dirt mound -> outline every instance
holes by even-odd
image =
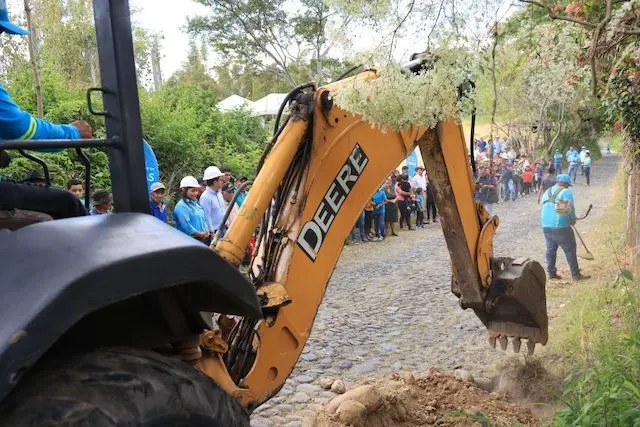
[[[375,383],[357,387],[337,397],[319,409],[309,423],[318,427],[341,427],[345,426],[364,427],[401,426],[405,427],[430,425],[447,426],[475,426],[479,425],[510,426],[516,424],[532,425],[536,423],[529,410],[514,405],[496,395],[483,390],[470,381],[463,381],[451,375],[442,373],[434,369],[430,370],[415,377],[408,372],[402,375],[394,374]]]

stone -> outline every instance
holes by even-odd
[[[310,399],[309,395],[303,392],[297,392],[292,396],[291,401],[295,403],[305,403],[309,401]]]
[[[318,365],[322,367],[328,367],[332,365],[333,364],[333,360],[329,357],[325,357],[318,362]]]
[[[323,389],[327,390],[331,389],[331,387],[334,381],[333,379],[324,377],[326,378],[320,378],[318,382],[318,383]]]
[[[314,379],[314,377],[309,375],[299,375],[294,378],[296,382],[300,384],[309,383],[313,381]]]
[[[330,388],[332,392],[336,393],[337,394],[342,394],[346,392],[346,387],[343,381],[339,380],[335,380],[332,384]]]
[[[341,422],[349,426],[360,427],[364,426],[366,421],[367,409],[362,403],[352,400],[348,400],[341,403],[336,412]]]
[[[367,361],[367,362],[360,364],[357,365],[353,367],[353,371],[358,374],[366,374],[371,373],[377,370],[378,364],[373,361]]]
[[[469,371],[462,369],[456,369],[454,372],[454,376],[458,379],[459,379],[465,382],[474,382],[474,379],[472,375]]]
[[[352,400],[363,404],[369,412],[375,412],[382,404],[382,396],[375,386],[371,385],[364,385],[351,390],[335,398],[328,404],[327,409],[329,413],[335,413],[338,407],[344,402],[348,400]]]
[[[336,363],[336,366],[341,369],[348,369],[352,367],[353,366],[353,362],[348,360],[341,360]]]
[[[312,352],[309,352],[309,353],[302,355],[302,359],[306,361],[311,362],[315,361],[318,358],[316,354]]]
[[[297,392],[303,392],[311,395],[312,394],[319,394],[322,390],[323,389],[319,386],[314,384],[304,383],[297,386],[296,389]]]
[[[283,415],[287,415],[293,411],[293,406],[290,404],[281,404],[276,407],[276,410],[277,408],[279,414]]]
[[[267,419],[258,417],[259,418],[254,418],[250,420],[250,423],[251,427],[272,427],[273,425],[272,421],[271,421]]]
[[[393,343],[386,342],[381,345],[381,346],[384,350],[389,351],[394,351],[398,349],[399,347],[398,345]]]
[[[287,422],[286,421],[284,417],[275,415],[270,417],[269,416],[269,421],[271,421],[272,422],[274,426],[278,426],[282,425]]]

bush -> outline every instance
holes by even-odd
[[[583,304],[583,312],[598,310],[594,315],[588,319],[589,326],[600,330],[596,340],[577,368],[573,369],[564,382],[562,399],[566,406],[556,414],[553,425],[626,426],[640,426],[640,309],[638,305],[639,283],[633,282],[631,272],[623,271],[617,281]]]

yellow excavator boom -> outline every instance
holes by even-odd
[[[250,272],[266,318],[259,322],[246,319],[236,322],[222,315],[219,331],[209,331],[200,338],[203,355],[198,367],[251,409],[266,401],[280,389],[293,369],[310,334],[315,316],[343,247],[345,238],[352,229],[364,207],[387,176],[416,146],[420,147],[440,215],[444,236],[451,256],[452,290],[460,300],[461,308],[472,308],[489,331],[490,341],[506,346],[508,336],[512,338],[514,349],[519,350],[521,339],[526,339],[531,353],[536,343],[547,343],[547,324],[544,271],[536,261],[494,257],[492,243],[499,221],[474,200],[475,187],[462,128],[454,117],[431,129],[413,127],[399,132],[381,131],[362,119],[335,106],[331,97],[343,84],[354,79],[368,81],[377,78],[373,70],[344,81],[297,94],[289,116],[259,172],[235,220],[214,249],[232,264],[240,265],[252,234],[259,229],[257,246]]]

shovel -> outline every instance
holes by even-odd
[[[579,253],[576,255],[580,258],[587,260],[594,260],[595,258],[591,252],[590,252],[582,238],[575,227],[573,225],[572,228],[576,235],[580,241],[583,247],[586,252],[586,254],[581,254]]]
[[[586,254],[577,254],[578,257],[587,260],[594,260],[595,258],[591,252],[590,252],[581,236],[576,228],[572,225],[571,227],[580,241],[582,245],[586,252]],[[581,217],[577,218],[577,220],[581,220],[587,217],[590,212],[592,208],[592,204],[590,204],[585,214]]]

